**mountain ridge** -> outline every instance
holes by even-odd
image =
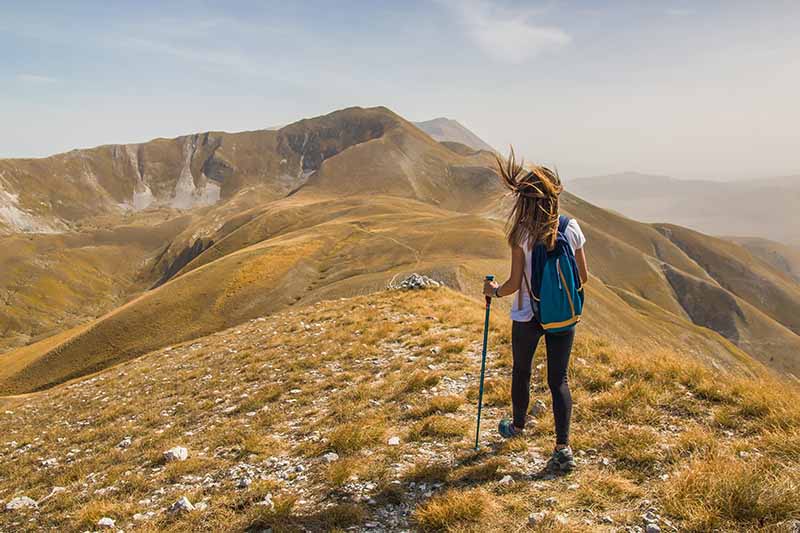
[[[478,298],[484,272],[505,272],[509,254],[501,229],[509,201],[496,175],[494,154],[440,143],[386,108],[350,108],[292,124],[272,133],[268,144],[223,140],[220,146],[231,148],[225,164],[241,171],[222,184],[221,202],[188,210],[153,208],[126,214],[123,219],[133,232],[146,232],[149,225],[171,220],[148,246],[125,256],[118,249],[109,249],[110,257],[129,259],[123,279],[115,280],[113,260],[100,273],[108,284],[88,287],[69,271],[69,260],[53,264],[68,275],[50,281],[48,297],[35,296],[35,280],[25,276],[39,260],[36,248],[1,247],[19,236],[0,237],[0,265],[16,265],[0,286],[7,308],[0,308],[0,325],[6,332],[0,350],[0,390],[9,393],[40,389],[161,348],[166,343],[205,335],[253,317],[330,298],[347,297],[383,288],[392,277],[419,271]],[[757,361],[789,376],[800,374],[800,342],[793,303],[798,288],[786,276],[734,244],[727,248],[717,241],[692,232],[629,220],[566,192],[562,196],[562,209],[579,220],[588,238],[587,248],[593,280],[584,327],[622,343],[661,345],[733,371],[750,372]],[[273,179],[249,181],[247,171],[268,160],[279,165],[280,145],[295,153],[296,180],[290,184]],[[119,217],[91,217],[70,241],[77,257],[94,249],[103,226],[119,227]],[[65,237],[33,236],[28,239],[66,243]],[[81,301],[94,301],[90,314],[77,307]],[[760,302],[761,294],[774,294],[770,302]],[[65,313],[65,300],[76,310]],[[499,309],[507,310],[508,302],[498,302]]]

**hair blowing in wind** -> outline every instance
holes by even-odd
[[[504,186],[510,190],[515,200],[506,224],[506,234],[508,242],[511,246],[523,246],[527,238],[530,247],[542,241],[550,250],[554,247],[557,236],[559,209],[559,196],[563,189],[558,173],[542,166],[530,165],[526,168],[523,160],[517,161],[513,147],[511,147],[509,157],[505,160],[496,156],[498,167]]]

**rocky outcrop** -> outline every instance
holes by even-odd
[[[414,273],[398,282],[396,282],[394,278],[389,284],[387,288],[395,290],[416,290],[428,288],[436,288],[442,286],[443,284],[426,276]]]
[[[350,146],[381,137],[389,126],[396,122],[390,112],[384,108],[370,109],[350,108],[322,117],[300,121],[279,130],[278,151],[285,156],[299,156],[299,174],[306,176],[317,170],[325,159],[332,157]]]

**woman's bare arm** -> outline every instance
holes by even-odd
[[[512,248],[512,263],[510,277],[501,286],[496,282],[486,282],[484,286],[484,294],[488,296],[495,296],[494,291],[495,287],[499,287],[496,294],[503,297],[514,293],[521,288],[523,270],[525,263],[525,251],[520,247],[516,246]]]
[[[585,284],[588,280],[588,269],[584,249],[580,247],[575,253],[575,257],[579,272],[579,274],[582,284]]]

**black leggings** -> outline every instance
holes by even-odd
[[[568,444],[569,430],[572,407],[572,401],[567,378],[569,360],[575,333],[574,329],[564,333],[547,334],[535,319],[528,322],[513,321],[512,334],[513,367],[512,378],[512,398],[514,425],[520,428],[524,427],[530,399],[530,382],[533,357],[540,338],[544,335],[546,344],[548,384],[551,392],[557,444]]]

